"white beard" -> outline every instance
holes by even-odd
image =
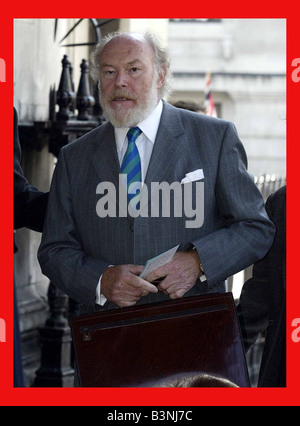
[[[137,103],[135,107],[129,109],[125,108],[120,104],[117,109],[111,108],[109,102],[103,99],[101,95],[101,87],[100,90],[100,102],[103,109],[104,115],[107,120],[111,122],[114,127],[131,127],[135,126],[139,123],[147,118],[155,108],[158,102],[158,95],[155,75],[153,79],[152,85],[149,90],[145,95],[145,103],[141,105],[141,101],[136,100]]]

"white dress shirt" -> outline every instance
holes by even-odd
[[[140,156],[141,164],[142,183],[144,183],[156,137],[159,125],[163,107],[162,100],[160,100],[158,104],[151,114],[146,119],[136,125],[142,130],[141,135],[137,138],[136,143]],[[116,144],[120,166],[128,146],[127,132],[130,128],[125,128],[114,128]],[[101,293],[101,282],[102,274],[101,276],[96,291],[96,304],[103,305],[107,300]]]

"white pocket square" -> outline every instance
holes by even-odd
[[[192,172],[187,173],[183,179],[181,180],[181,184],[182,184],[186,183],[191,182],[202,179],[204,178],[203,169],[198,169]]]

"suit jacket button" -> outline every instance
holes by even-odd
[[[134,225],[132,225],[134,224],[130,225],[129,229],[130,229],[131,232],[134,232]]]

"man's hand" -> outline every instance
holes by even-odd
[[[143,266],[133,265],[119,265],[107,268],[102,275],[101,284],[101,293],[110,301],[121,307],[132,306],[142,297],[147,295],[150,293],[157,293],[158,291],[157,287],[137,276],[142,272]]]
[[[200,270],[200,260],[196,249],[191,251],[185,251],[177,252],[171,262],[170,262],[154,271],[146,277],[147,281],[152,282],[162,277],[166,277],[158,284],[158,288],[172,299],[180,298],[194,286],[197,279],[202,273]]]

